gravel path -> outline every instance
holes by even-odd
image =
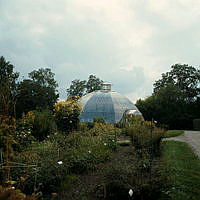
[[[188,143],[194,150],[194,151],[200,158],[200,131],[184,131],[184,134],[181,135],[176,137],[169,138],[163,139],[166,140],[172,140],[184,142]]]

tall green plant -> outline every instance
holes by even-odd
[[[40,141],[44,140],[47,136],[51,134],[56,128],[54,117],[52,111],[46,109],[42,111],[33,111],[35,117],[34,118],[33,125],[33,129],[32,133],[34,137]]]
[[[78,104],[76,100],[71,99],[65,101],[57,102],[54,107],[55,118],[58,129],[63,132],[69,132],[75,129],[77,129],[79,121],[79,117],[81,109],[80,105]]]

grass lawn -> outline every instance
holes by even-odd
[[[164,138],[175,137],[180,135],[184,133],[184,131],[182,130],[169,130],[164,134]]]
[[[162,145],[163,152],[162,159],[164,163],[169,182],[166,184],[165,193],[170,198],[169,199],[176,200],[199,200],[200,198],[200,160],[193,152],[193,151],[186,143],[174,141],[165,141]],[[164,199],[168,199],[168,198],[162,198]]]

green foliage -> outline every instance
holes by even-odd
[[[55,73],[52,73],[50,69],[46,68],[44,69],[42,68],[37,71],[35,70],[29,74],[30,79],[26,79],[20,82],[18,86],[18,94],[16,108],[17,106],[17,117],[21,117],[22,113],[27,113],[27,112],[32,110],[36,110],[37,107],[44,109],[48,107],[53,110],[53,104],[57,101],[59,94],[58,96],[57,91],[56,89],[58,85],[55,80],[54,77]]]
[[[30,167],[18,169],[16,168],[12,170],[12,173],[14,180],[23,181],[20,185],[21,190],[27,193],[33,192],[34,188],[45,193],[56,191],[61,182],[67,182],[66,177],[72,173],[76,174],[80,174],[89,170],[95,170],[98,164],[106,161],[110,158],[112,151],[116,149],[116,140],[115,142],[114,137],[107,132],[107,135],[93,136],[89,133],[74,132],[67,135],[58,133],[49,136],[45,141],[39,143],[34,143],[28,148],[22,152],[16,154],[14,161],[18,163],[23,163],[30,166]]]
[[[96,90],[100,90],[103,83],[103,81],[96,77],[97,76],[91,75],[88,77],[88,81],[84,80],[83,81],[76,79],[72,81],[70,86],[67,90],[68,97],[74,96],[78,96],[81,97],[86,94],[89,93],[90,93]]]
[[[48,142],[35,143],[27,150],[16,155],[15,159],[14,161],[18,163],[23,163],[28,167],[24,168],[18,168],[12,170],[12,174],[14,179],[21,183],[18,187],[24,192],[29,194],[35,191],[41,191],[44,193],[52,192],[56,190],[56,186],[59,184],[62,179],[62,175],[67,173],[67,164],[59,165],[58,163],[60,159],[58,152],[58,146],[54,143]]]
[[[65,176],[65,178],[58,187],[58,191],[61,192],[66,192],[71,190],[72,189],[73,189],[75,183],[79,180],[77,176],[75,174],[72,174]]]
[[[162,74],[162,78],[154,83],[154,91],[152,95],[144,100],[138,100],[136,105],[143,115],[146,120],[151,120],[152,118],[157,121],[160,125],[163,124],[168,125],[168,128],[173,129],[192,129],[192,119],[200,117],[199,112],[196,111],[200,109],[200,101],[199,97],[200,91],[199,81],[200,77],[200,70],[197,69],[191,66],[185,65],[177,64],[173,65],[171,71],[164,74]]]
[[[89,134],[93,136],[98,136],[103,135],[101,136],[106,135],[104,136],[113,135],[118,135],[120,133],[120,129],[116,128],[115,128],[113,124],[105,123],[94,123],[94,127],[88,131]]]
[[[85,132],[89,130],[88,124],[84,122],[80,122],[78,126],[78,130],[82,132]]]
[[[17,84],[16,82],[19,76],[19,73],[15,72],[14,71],[14,66],[7,61],[5,59],[2,55],[0,58],[0,99],[0,114],[3,115],[9,115],[14,116],[15,112],[14,114],[15,109],[16,97],[17,91],[16,93]]]
[[[164,74],[163,72],[162,77],[162,78],[154,83],[154,92],[156,92],[165,87],[169,85],[171,85],[175,86],[181,90],[183,92],[184,92],[187,97],[187,100],[191,100],[195,97],[200,94],[199,79],[200,81],[200,70],[196,69],[195,67],[189,66],[185,64],[176,64],[171,67],[172,68],[171,71]]]
[[[19,190],[12,189],[11,187],[2,187],[0,184],[0,199],[3,200],[36,200],[38,199],[36,195],[34,195],[28,196],[24,194]]]
[[[13,151],[13,146],[16,142],[14,138],[16,126],[15,124],[15,120],[13,117],[1,116],[0,114],[0,149],[2,154],[1,159],[1,163],[2,161],[3,165],[8,165],[6,164],[10,162],[13,157],[14,152]],[[1,181],[4,182],[10,180],[10,167],[6,167],[8,168],[2,168],[0,169],[0,173]]]
[[[54,78],[55,74],[51,72],[51,69],[47,68],[43,69],[45,68],[41,68],[37,70],[35,70],[29,73],[29,77],[35,82],[39,84],[40,86],[52,88],[53,88],[55,91],[58,86],[58,85]]]
[[[54,131],[56,130],[56,126],[55,121],[53,114],[51,110],[46,109],[41,111],[37,110],[31,111],[26,114],[27,115],[23,114],[22,119],[18,119],[17,121],[17,125],[15,138],[17,142],[16,147],[19,151],[31,144],[36,139],[40,141],[44,140],[44,139]]]
[[[161,166],[154,160],[142,159],[138,159],[138,157],[133,151],[131,147],[121,147],[121,151],[126,151],[120,157],[112,162],[110,166],[103,170],[104,180],[104,184],[106,189],[104,193],[106,192],[106,199],[148,199],[153,200],[158,199],[161,192],[161,185],[164,181],[164,177],[160,176]],[[131,188],[133,192],[133,197],[130,197],[129,192]]]
[[[33,128],[33,123],[34,119],[29,115],[32,113],[30,113],[26,115],[24,114],[22,117],[22,119],[18,119],[16,125],[16,131],[15,138],[16,144],[15,142],[14,149],[17,151],[21,151],[25,148],[29,146],[31,143],[35,141],[35,139],[33,135],[32,136]]]
[[[34,112],[33,110],[34,118],[33,125],[32,134],[37,140],[41,141],[43,140],[49,135],[56,130],[56,126],[54,117],[52,111],[48,109],[44,109],[46,110],[39,111],[35,110]]]
[[[171,129],[176,128],[187,128],[185,129],[191,128],[191,119],[193,116],[191,115],[191,111],[188,111],[188,106],[185,101],[185,96],[183,92],[178,88],[176,86],[170,85],[165,86],[167,87],[162,88],[151,96],[147,98],[144,100],[137,100],[136,105],[141,112],[142,112],[145,119],[147,120],[151,120],[152,118],[157,121],[158,121],[158,124],[162,125],[164,124],[169,126],[167,127]]]
[[[105,123],[105,121],[103,117],[99,116],[95,117],[93,119],[94,124],[95,123]]]
[[[67,90],[68,96],[76,96],[80,97],[84,95],[85,93],[86,86],[86,82],[85,80],[81,81],[77,79],[76,79],[72,81],[70,86]]]
[[[193,122],[193,126],[194,130],[195,130],[199,131],[200,129],[200,119],[194,119]]]
[[[163,136],[164,138],[175,137],[183,134],[185,132],[182,130],[169,130],[165,132]]]
[[[132,116],[128,118],[127,126],[126,124],[125,128],[126,132],[131,138],[132,143],[134,146],[138,155],[143,156],[147,155],[154,156],[160,153],[160,145],[161,139],[164,133],[164,130],[160,128],[157,128],[153,122],[144,121],[138,118],[136,117],[138,116]]]
[[[165,164],[164,169],[165,169],[168,176],[168,180],[165,184],[165,190],[163,191],[163,195],[164,197],[160,199],[174,199],[178,200],[187,199],[195,200],[199,199],[200,191],[199,192],[200,184],[200,162],[199,158],[195,155],[193,151],[186,143],[175,141],[165,141],[162,146],[163,152],[162,159]]]
[[[54,107],[56,108],[54,110],[55,114],[55,118],[57,126],[59,130],[65,132],[69,132],[75,129],[77,129],[79,121],[79,117],[81,109],[80,105],[78,104],[76,100],[68,100],[64,101],[56,103]]]
[[[102,86],[103,83],[104,82],[95,76],[94,75],[90,75],[87,82],[86,87],[87,90],[86,93],[90,93],[97,90],[100,90]]]

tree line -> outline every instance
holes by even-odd
[[[53,109],[54,104],[58,101],[59,95],[57,88],[58,88],[58,84],[55,78],[55,74],[48,68],[41,68],[37,70],[33,70],[32,72],[28,73],[28,78],[19,81],[19,72],[14,72],[14,66],[9,62],[2,56],[0,58],[0,115],[13,116],[19,118],[21,117],[23,113],[38,109],[43,109],[47,108],[51,110]],[[103,81],[98,78],[94,75],[90,75],[87,81],[85,80],[79,80],[77,79],[73,80],[69,88],[66,90],[67,94],[67,98],[70,98],[76,96],[80,97],[92,91],[100,89]]]
[[[185,64],[174,64],[169,72],[163,73],[161,79],[157,80],[153,85],[154,89],[152,95],[144,99],[139,99],[136,103],[136,105],[143,115],[146,120],[150,120],[154,119],[160,124],[167,125],[168,128],[173,129],[193,129],[193,120],[199,118],[200,118],[200,70],[192,66]]]
[[[164,125],[171,129],[192,129],[192,121],[195,119],[200,118],[200,70],[192,66],[185,64],[174,64],[169,72],[163,73],[161,79],[155,81],[153,85],[153,94],[146,98],[137,100],[136,105],[143,115],[145,120],[155,120],[160,124]],[[54,104],[58,101],[59,95],[57,88],[58,88],[58,84],[55,78],[55,74],[48,68],[41,68],[37,70],[34,70],[28,74],[28,78],[18,81],[19,73],[14,71],[14,66],[2,56],[0,59],[0,114],[20,118],[22,114],[33,110],[46,108],[53,109]],[[101,89],[103,81],[94,75],[90,75],[87,80],[80,80],[78,79],[72,80],[71,85],[66,89],[67,97],[68,99],[76,97],[75,99],[93,91]]]

